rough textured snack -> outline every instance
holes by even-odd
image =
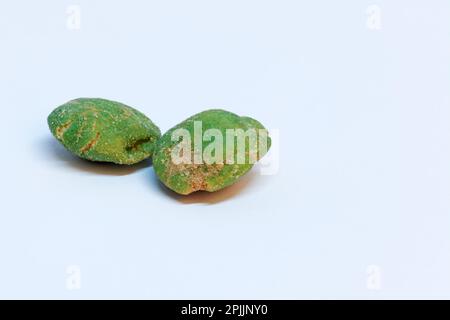
[[[260,122],[248,117],[241,117],[228,111],[215,109],[202,112],[191,117],[176,126],[163,135],[156,145],[153,160],[154,170],[161,181],[170,189],[180,194],[186,195],[196,191],[202,190],[211,192],[219,190],[231,185],[251,169],[256,161],[263,157],[270,147],[271,142],[266,130]],[[258,134],[256,147],[250,138],[241,141],[240,148],[237,133],[249,132],[252,130]],[[211,158],[221,154],[223,161],[212,162]],[[185,136],[189,132],[190,139]],[[221,143],[223,148],[218,148]],[[233,131],[236,135],[232,137]],[[261,148],[265,142],[265,147]],[[233,145],[233,149],[228,148]],[[213,157],[204,157],[210,155]],[[202,158],[201,162],[197,161]]]
[[[151,156],[156,142],[161,136],[159,128],[147,117],[142,113],[133,108],[118,102],[97,98],[80,98],[68,102],[58,107],[49,115],[47,121],[52,134],[70,151],[80,157],[91,161],[108,162],[119,164],[135,164]]]

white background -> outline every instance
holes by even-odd
[[[185,1],[3,1],[0,5],[0,107],[1,113],[0,298],[268,298],[450,298],[450,5],[448,1],[330,1],[193,0]],[[94,164],[75,159],[58,144],[47,129],[46,116],[57,106],[76,97],[100,97],[120,101],[142,110],[164,131],[193,114],[215,106],[255,118],[280,133],[279,173],[261,177],[257,168],[235,186],[214,194],[197,194],[187,197],[175,196],[159,184],[148,161],[133,167]],[[81,10],[79,30],[73,18],[72,4]],[[380,10],[381,25],[374,24],[372,6]]]

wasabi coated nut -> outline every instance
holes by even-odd
[[[264,156],[270,147],[271,142],[266,130],[260,122],[248,117],[241,117],[228,111],[215,109],[202,112],[191,117],[176,126],[163,135],[156,145],[153,160],[154,170],[161,181],[169,188],[177,193],[185,195],[201,190],[212,192],[222,189],[233,184],[253,167],[254,163]],[[256,132],[258,135],[256,149],[250,138],[242,140],[239,149],[238,135],[230,136],[230,133]],[[221,157],[222,161],[211,161],[212,157],[217,160]],[[230,152],[229,146],[233,146]]]
[[[121,103],[97,98],[80,98],[68,102],[55,109],[48,117],[47,121],[52,134],[70,151],[76,155],[87,160],[120,164],[135,164],[151,156],[153,152],[155,143],[161,135],[159,128],[148,118],[143,114],[135,109]]]

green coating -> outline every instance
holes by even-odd
[[[208,164],[204,163],[196,164],[194,162],[188,163],[177,164],[172,161],[172,150],[181,140],[173,140],[172,134],[176,129],[186,129],[192,138],[191,149],[191,159],[195,159],[193,155],[195,150],[194,135],[194,123],[201,120],[203,133],[209,129],[218,129],[222,134],[224,143],[226,143],[226,129],[242,129],[245,131],[249,129],[262,130],[267,131],[261,123],[254,119],[247,117],[241,117],[233,113],[224,110],[212,109],[197,114],[187,119],[165,133],[156,144],[153,159],[154,170],[161,181],[170,189],[179,194],[186,195],[201,190],[211,192],[217,191],[231,185],[248,172],[255,164],[248,161],[249,141],[248,139],[245,144],[246,162],[238,165],[237,161],[232,164],[226,161],[225,150],[223,146],[224,154],[223,163],[218,163]],[[203,151],[214,139],[201,142]],[[258,150],[257,161],[266,154]],[[267,137],[267,152],[271,145],[271,138]],[[236,160],[237,148],[236,146],[234,154]]]
[[[69,151],[82,158],[92,161],[109,162],[128,165],[137,163],[151,156],[156,142],[161,135],[159,128],[148,118],[142,113],[133,108],[118,102],[97,98],[79,98],[68,102],[56,108],[48,117],[47,122],[52,133]]]

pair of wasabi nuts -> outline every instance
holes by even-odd
[[[226,136],[226,130],[234,129],[266,131],[263,125],[254,119],[247,117],[241,117],[235,114],[224,110],[214,109],[204,111],[193,116],[180,123],[161,136],[161,131],[149,118],[139,111],[122,103],[98,98],[80,98],[68,102],[56,108],[48,117],[47,121],[50,129],[55,138],[62,143],[64,147],[74,154],[84,159],[99,162],[109,162],[125,165],[135,164],[152,156],[153,166],[156,174],[165,186],[179,194],[185,195],[201,190],[211,192],[217,191],[231,185],[244,175],[252,168],[254,163],[248,160],[252,150],[249,142],[245,142],[245,162],[227,161],[212,163],[189,161],[183,162],[173,160],[173,153],[175,148],[179,148],[179,141],[173,138],[175,131],[181,129],[195,138],[196,123],[201,123],[203,130],[212,129]],[[257,152],[256,161],[263,157],[270,147],[271,143],[270,137],[264,135],[267,140],[265,150]],[[198,148],[194,143],[184,144],[194,159]],[[201,139],[200,144],[202,148],[207,148],[209,143]],[[233,158],[239,150],[234,148]],[[225,153],[225,148],[219,148],[220,152]],[[186,153],[186,149],[179,151]],[[191,156],[185,159],[191,160]]]

